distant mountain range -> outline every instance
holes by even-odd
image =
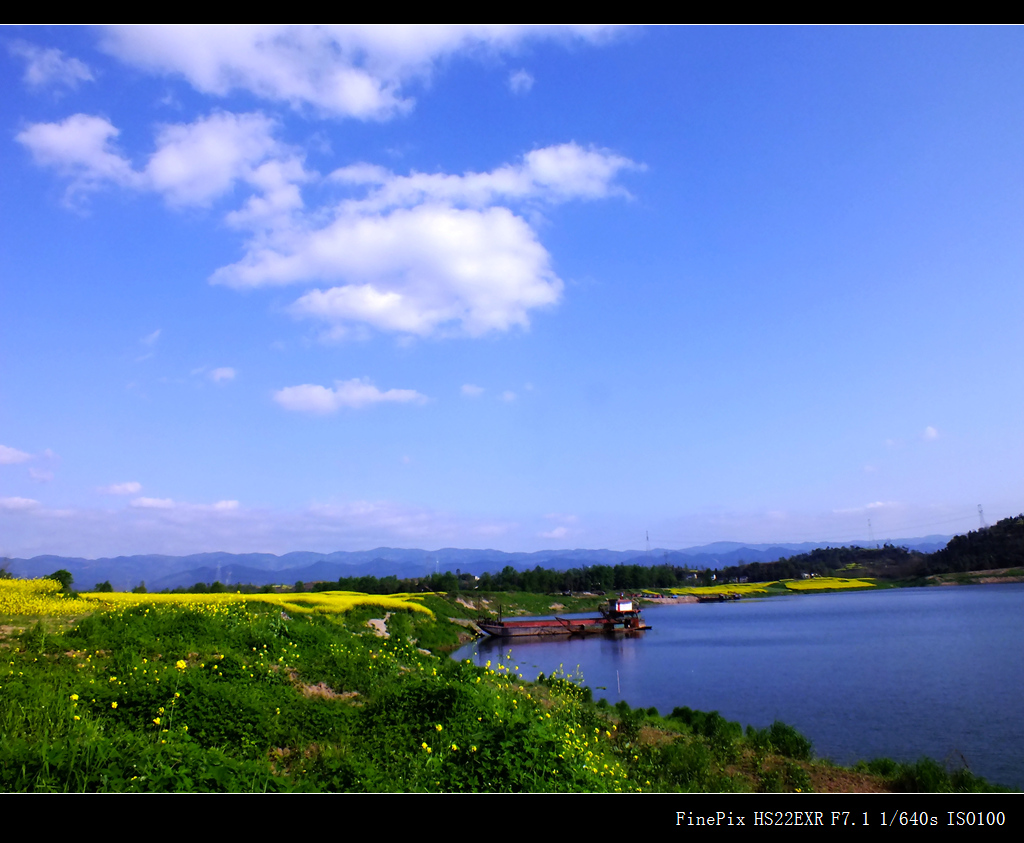
[[[746,544],[735,542],[719,542],[681,550],[621,551],[579,549],[510,553],[494,550],[445,548],[433,551],[417,549],[381,548],[365,551],[321,553],[298,551],[279,556],[262,553],[235,554],[218,552],[182,556],[148,555],[92,559],[44,555],[29,559],[11,558],[2,562],[13,576],[28,578],[45,576],[63,568],[72,573],[76,590],[91,590],[96,584],[109,581],[116,590],[128,590],[144,582],[148,590],[155,591],[218,581],[226,585],[246,584],[261,585],[336,580],[342,577],[373,576],[380,578],[393,575],[401,579],[426,576],[433,572],[496,573],[508,566],[520,571],[540,567],[557,570],[597,565],[663,564],[700,569],[718,569],[743,563],[771,562],[835,543]],[[926,537],[893,541],[899,546],[930,554],[944,547],[951,537],[932,535]],[[877,542],[852,542],[848,544],[866,547]]]

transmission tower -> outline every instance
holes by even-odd
[[[984,519],[982,505],[978,504],[979,521],[982,529],[988,528]]]

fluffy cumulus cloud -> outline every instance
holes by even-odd
[[[305,384],[281,389],[274,394],[274,399],[279,405],[288,410],[323,415],[332,413],[342,408],[359,409],[380,403],[412,403],[421,404],[427,402],[428,398],[415,390],[407,389],[390,389],[383,392],[367,380],[357,378],[346,381],[336,381],[333,388],[310,384]]]
[[[188,124],[168,125],[158,128],[154,150],[140,169],[115,145],[120,132],[107,118],[78,113],[58,122],[33,124],[15,136],[31,153],[38,164],[54,168],[70,179],[68,201],[110,185],[160,193],[171,206],[208,205],[242,182],[254,190],[256,204],[239,212],[246,213],[251,224],[301,203],[297,186],[308,178],[297,155],[274,138],[277,123],[260,113],[236,114],[217,112]]]
[[[13,464],[25,462],[32,459],[32,455],[9,446],[0,445],[0,464]]]
[[[67,196],[70,201],[80,194],[97,190],[109,184],[125,187],[141,187],[141,177],[132,167],[131,162],[116,148],[114,141],[121,132],[105,118],[83,114],[75,114],[58,123],[35,123],[16,136],[17,140],[29,149],[38,164],[55,168],[70,180]]]
[[[484,392],[484,388],[477,385],[466,383],[461,388],[462,395],[473,398],[481,396]]]
[[[73,205],[93,191],[110,187],[160,194],[171,207],[226,205],[224,221],[245,238],[241,259],[212,273],[211,281],[237,288],[292,284],[308,288],[290,305],[292,315],[318,323],[331,338],[372,330],[416,337],[482,334],[528,327],[533,312],[558,303],[564,287],[531,221],[545,207],[572,200],[594,200],[626,193],[617,177],[639,165],[609,150],[567,143],[531,150],[520,159],[486,172],[398,174],[366,162],[344,167],[325,177],[306,168],[303,153],[279,140],[280,124],[265,114],[215,112],[191,122],[157,127],[149,156],[128,157],[118,146],[119,129],[105,117],[79,113],[57,122],[31,124],[16,136],[38,164],[58,170],[69,182],[65,201]],[[605,39],[606,29],[505,27],[116,27],[106,30],[103,49],[140,68],[184,76],[196,89],[219,96],[240,88],[262,97],[337,115],[382,118],[409,106],[400,87],[451,53],[475,49],[509,50],[538,37]],[[318,203],[308,207],[302,191],[310,185]]]
[[[66,56],[61,50],[54,48],[42,48],[24,41],[15,41],[9,45],[9,53],[24,60],[26,64],[23,80],[31,88],[39,88],[60,86],[75,90],[81,82],[95,80],[92,72],[86,64],[79,59]]]
[[[357,324],[408,335],[464,334],[470,336],[528,326],[531,311],[557,303],[564,285],[552,269],[550,257],[530,223],[509,205],[539,205],[625,194],[614,181],[621,172],[637,165],[616,153],[571,143],[530,151],[520,162],[483,173],[398,175],[370,164],[353,165],[332,173],[329,180],[348,193],[326,213],[292,214],[275,229],[263,229],[252,237],[243,260],[214,272],[213,281],[239,288],[286,284],[323,284],[299,297],[291,308],[293,314],[318,320],[335,330]]]
[[[196,90],[221,97],[240,89],[269,100],[286,103],[296,108],[310,108],[327,116],[382,120],[410,110],[414,102],[402,89],[411,81],[427,77],[438,62],[455,53],[477,50],[495,52],[514,51],[530,40],[545,39],[602,41],[612,32],[607,27],[537,27],[494,25],[438,25],[434,26],[352,25],[316,26],[249,25],[245,26],[118,26],[105,29],[101,47],[126,63],[147,71],[184,77]]]
[[[339,219],[328,227],[299,235],[287,253],[252,254],[248,265],[233,267],[220,275],[240,284],[273,280],[342,280],[346,283],[310,291],[296,301],[291,309],[296,316],[313,318],[331,325],[366,324],[380,331],[423,336],[445,332],[459,332],[474,336],[515,326],[527,327],[531,310],[558,302],[563,284],[550,267],[550,257],[528,224],[505,208],[462,209],[441,205],[425,205],[386,214],[357,214]]]

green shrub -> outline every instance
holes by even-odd
[[[810,760],[812,756],[812,742],[792,727],[780,721],[774,721],[768,731],[768,736],[775,751],[786,757],[801,760]]]

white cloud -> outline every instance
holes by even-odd
[[[508,82],[510,90],[516,95],[520,95],[528,93],[532,89],[535,79],[529,72],[524,69],[520,69],[510,74]]]
[[[317,385],[307,384],[284,388],[274,393],[274,400],[285,409],[316,414],[327,414],[332,413],[343,407],[357,409],[385,402],[424,404],[428,399],[418,391],[407,389],[392,389],[381,391],[366,379],[357,378],[346,381],[336,381],[333,389]]]
[[[118,483],[99,488],[99,491],[106,494],[125,495],[136,494],[141,491],[142,486],[139,482],[133,481]]]
[[[241,186],[249,196],[225,217],[228,225],[248,233],[243,259],[214,271],[210,281],[240,288],[283,284],[328,285],[308,291],[291,305],[293,315],[326,323],[328,336],[342,338],[354,327],[421,337],[457,334],[475,336],[529,326],[532,311],[558,303],[564,286],[533,226],[508,206],[548,204],[628,194],[614,181],[623,170],[641,168],[628,159],[605,150],[570,143],[533,150],[518,162],[483,173],[399,175],[363,162],[332,173],[328,181],[348,195],[337,202],[306,209],[300,187],[318,177],[305,169],[300,155],[274,138],[277,125],[263,114],[215,114],[194,122],[161,128],[155,150],[144,167],[137,169],[112,146],[119,131],[105,119],[78,114],[60,123],[35,124],[16,136],[42,165],[54,167],[71,179],[66,201],[109,184],[162,194],[170,205],[207,205]]]
[[[104,118],[79,113],[67,118],[63,122],[33,124],[16,136],[17,141],[28,147],[38,164],[53,167],[71,180],[66,196],[67,202],[72,202],[78,194],[99,189],[108,183],[123,187],[140,187],[142,180],[140,174],[133,170],[131,163],[115,148],[113,141],[121,132]]]
[[[426,205],[385,215],[342,217],[326,228],[297,237],[286,255],[278,252],[250,253],[250,260],[215,275],[215,280],[228,280],[237,286],[278,281],[344,279],[345,284],[307,293],[294,302],[292,313],[333,324],[363,323],[379,330],[423,336],[448,331],[478,336],[489,331],[529,326],[529,310],[557,303],[563,285],[550,266],[550,258],[527,223],[504,207],[478,211]]]
[[[15,138],[30,150],[37,164],[53,167],[72,180],[67,193],[67,201],[110,184],[133,190],[158,192],[173,206],[196,205],[203,206],[231,191],[241,181],[257,193],[235,216],[254,230],[302,204],[297,185],[309,178],[296,154],[272,136],[278,124],[260,113],[238,114],[218,112],[189,124],[165,125],[158,130],[155,150],[140,170],[113,145],[120,131],[104,118],[76,113],[62,122],[32,124]]]
[[[295,108],[310,107],[326,115],[383,120],[410,110],[414,102],[402,90],[409,81],[427,77],[438,62],[459,51],[513,51],[528,40],[550,39],[604,41],[612,30],[607,27],[537,27],[486,25],[406,26],[384,25],[341,25],[327,26],[235,25],[227,26],[108,26],[101,47],[121,60],[148,71],[183,76],[197,91],[223,97],[235,90],[244,90],[271,101],[284,102]]]
[[[205,205],[229,191],[237,181],[259,181],[258,168],[266,159],[285,157],[287,151],[272,137],[276,124],[270,119],[259,113],[246,114],[214,113],[208,117],[189,124],[166,125],[160,129],[157,139],[157,148],[146,166],[145,174],[148,187],[164,195],[174,205]]]
[[[0,445],[0,464],[13,464],[25,462],[32,459],[32,455],[11,447]]]
[[[644,167],[606,149],[586,148],[573,142],[531,150],[517,165],[506,165],[485,173],[470,172],[460,175],[440,173],[431,174],[414,172],[407,176],[397,175],[378,166],[361,163],[342,168],[331,173],[330,178],[342,184],[369,189],[366,198],[347,204],[365,211],[380,211],[395,207],[407,207],[426,202],[439,202],[477,207],[483,207],[499,201],[520,200],[540,200],[549,202],[601,198],[611,195],[629,195],[613,182],[621,171]]]
[[[159,338],[161,333],[161,329],[156,329],[156,330],[142,338],[140,342],[147,346],[151,346],[155,344]]]
[[[169,498],[162,499],[145,497],[135,498],[130,503],[130,507],[136,509],[160,511],[169,515],[186,516],[205,513],[221,514],[238,511],[241,504],[236,500],[224,500],[211,504],[198,504],[176,501]],[[125,486],[136,486],[139,484],[121,484]]]
[[[77,58],[67,57],[61,50],[54,48],[42,48],[24,41],[17,41],[9,45],[10,53],[26,60],[26,67],[23,79],[31,88],[42,88],[52,85],[75,89],[82,81],[94,81],[93,73],[86,64]]]
[[[466,383],[461,388],[462,395],[475,398],[480,396],[485,391],[484,388],[476,385]]]
[[[173,509],[176,505],[172,499],[162,499],[145,497],[141,497],[131,501],[130,506],[143,509]]]
[[[513,391],[507,390],[502,392],[499,398],[501,401],[508,402],[514,402],[517,398],[517,394]]]
[[[938,431],[935,427],[931,426],[927,426],[923,432],[922,436],[926,440],[930,441],[938,439],[940,435]]]
[[[637,165],[606,150],[587,149],[573,143],[531,151],[520,162],[485,173],[396,175],[382,168],[363,163],[337,170],[330,179],[347,189],[365,191],[363,196],[340,201],[326,224],[319,222],[325,213],[293,214],[287,223],[253,237],[243,260],[214,272],[212,281],[240,288],[280,284],[333,282],[342,284],[308,292],[291,305],[292,314],[325,322],[340,336],[353,322],[384,331],[420,336],[459,333],[471,336],[529,326],[530,311],[558,303],[564,284],[553,271],[549,255],[526,220],[498,202],[560,202],[572,199],[594,199],[625,192],[613,183],[619,172]]]
[[[235,369],[230,367],[221,367],[213,370],[208,373],[209,378],[216,383],[223,381],[229,381],[234,379],[236,375]]]
[[[6,497],[0,499],[0,509],[15,511],[22,511],[32,509],[39,506],[39,501],[21,497]]]
[[[564,538],[568,535],[569,531],[566,527],[563,526],[552,529],[552,530],[540,533],[540,537],[551,539],[560,539]]]
[[[52,471],[30,467],[29,470],[29,474],[32,479],[37,482],[47,482],[52,481],[55,475]]]

